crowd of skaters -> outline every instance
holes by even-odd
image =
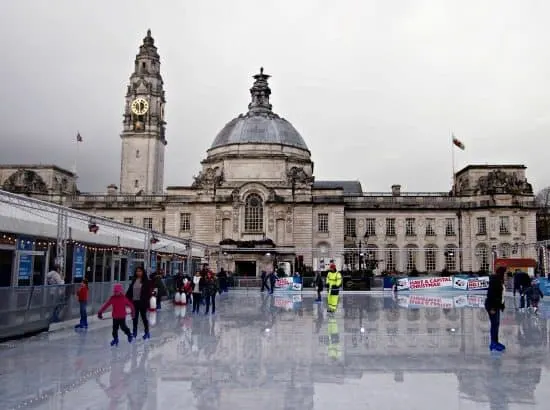
[[[140,319],[142,323],[144,332],[142,337],[145,341],[150,338],[149,321],[147,315],[148,310],[158,310],[162,308],[161,299],[168,294],[163,271],[153,273],[149,278],[142,266],[138,266],[126,291],[121,283],[116,283],[113,287],[113,293],[106,302],[102,305],[97,314],[99,319],[103,319],[103,313],[110,307],[112,311],[112,346],[118,345],[119,341],[118,333],[121,329],[130,343],[137,338]],[[176,293],[180,295],[185,304],[192,305],[192,314],[200,314],[201,306],[205,306],[204,315],[215,314],[216,310],[216,296],[228,291],[228,274],[222,269],[216,276],[205,263],[193,277],[179,273],[175,276]],[[80,323],[74,327],[77,329],[88,329],[87,307],[89,291],[88,280],[84,279],[76,293],[80,306]],[[126,325],[127,307],[130,311],[132,319],[132,330]],[[153,296],[157,301],[152,302]]]

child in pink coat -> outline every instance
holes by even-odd
[[[113,324],[112,331],[113,339],[110,346],[115,346],[119,344],[118,333],[118,329],[121,328],[123,332],[127,335],[128,341],[131,344],[133,337],[125,321],[127,315],[126,306],[131,309],[132,318],[135,314],[135,310],[133,304],[125,295],[123,285],[117,282],[113,287],[113,294],[102,307],[98,310],[98,316],[101,320],[103,312],[110,306],[112,306],[112,318]]]

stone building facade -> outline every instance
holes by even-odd
[[[164,107],[165,103],[159,56],[149,30],[141,46],[127,92],[123,123],[120,191],[112,184],[105,195],[62,193],[56,200],[78,209],[211,245],[209,260],[216,268],[223,267],[238,274],[257,275],[263,269],[270,269],[274,262],[289,262],[294,268],[311,267],[315,270],[323,269],[331,258],[342,268],[354,269],[377,266],[379,271],[424,272],[488,270],[494,257],[535,257],[536,227],[536,210],[532,187],[527,181],[524,165],[469,165],[457,173],[455,186],[445,193],[407,193],[395,184],[388,193],[364,193],[359,181],[317,181],[314,176],[314,163],[305,141],[292,124],[274,112],[270,103],[269,76],[261,70],[254,78],[248,110],[227,123],[215,138],[201,164],[202,168],[191,186],[174,186],[163,189],[165,134]],[[38,193],[46,199],[53,198],[54,190]]]

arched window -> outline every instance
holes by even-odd
[[[398,250],[396,246],[392,244],[388,244],[385,250],[385,265],[386,271],[390,272],[394,272],[397,268]]]
[[[477,269],[480,271],[488,272],[489,270],[490,265],[489,260],[489,250],[487,245],[483,243],[481,243],[476,246],[475,250],[475,254],[477,261]]]
[[[407,245],[406,248],[406,272],[410,272],[417,269],[417,247],[414,245]]]
[[[501,243],[499,247],[499,256],[502,258],[509,258],[511,257],[512,249],[511,245],[507,243]]]
[[[455,245],[447,245],[445,248],[444,257],[445,255],[445,269],[450,272],[455,272],[457,269],[457,259],[458,255],[457,253],[457,249]]]
[[[437,247],[434,245],[428,245],[425,249],[425,267],[427,272],[434,272],[437,268]]]
[[[245,231],[250,232],[263,232],[263,202],[260,196],[256,194],[250,194],[247,198],[245,204]]]

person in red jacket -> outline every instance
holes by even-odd
[[[133,338],[132,334],[126,324],[125,319],[127,315],[126,307],[130,307],[131,311],[132,319],[135,315],[135,309],[133,304],[125,295],[123,285],[117,282],[113,287],[113,294],[102,307],[98,310],[98,316],[101,320],[103,318],[102,313],[110,306],[112,306],[112,320],[113,324],[112,331],[113,339],[110,346],[115,346],[119,344],[118,333],[119,327],[127,336],[129,344],[132,342]]]
[[[89,292],[88,283],[88,279],[84,278],[76,294],[79,302],[80,308],[80,323],[74,327],[77,329],[88,329],[87,314],[87,304]]]

